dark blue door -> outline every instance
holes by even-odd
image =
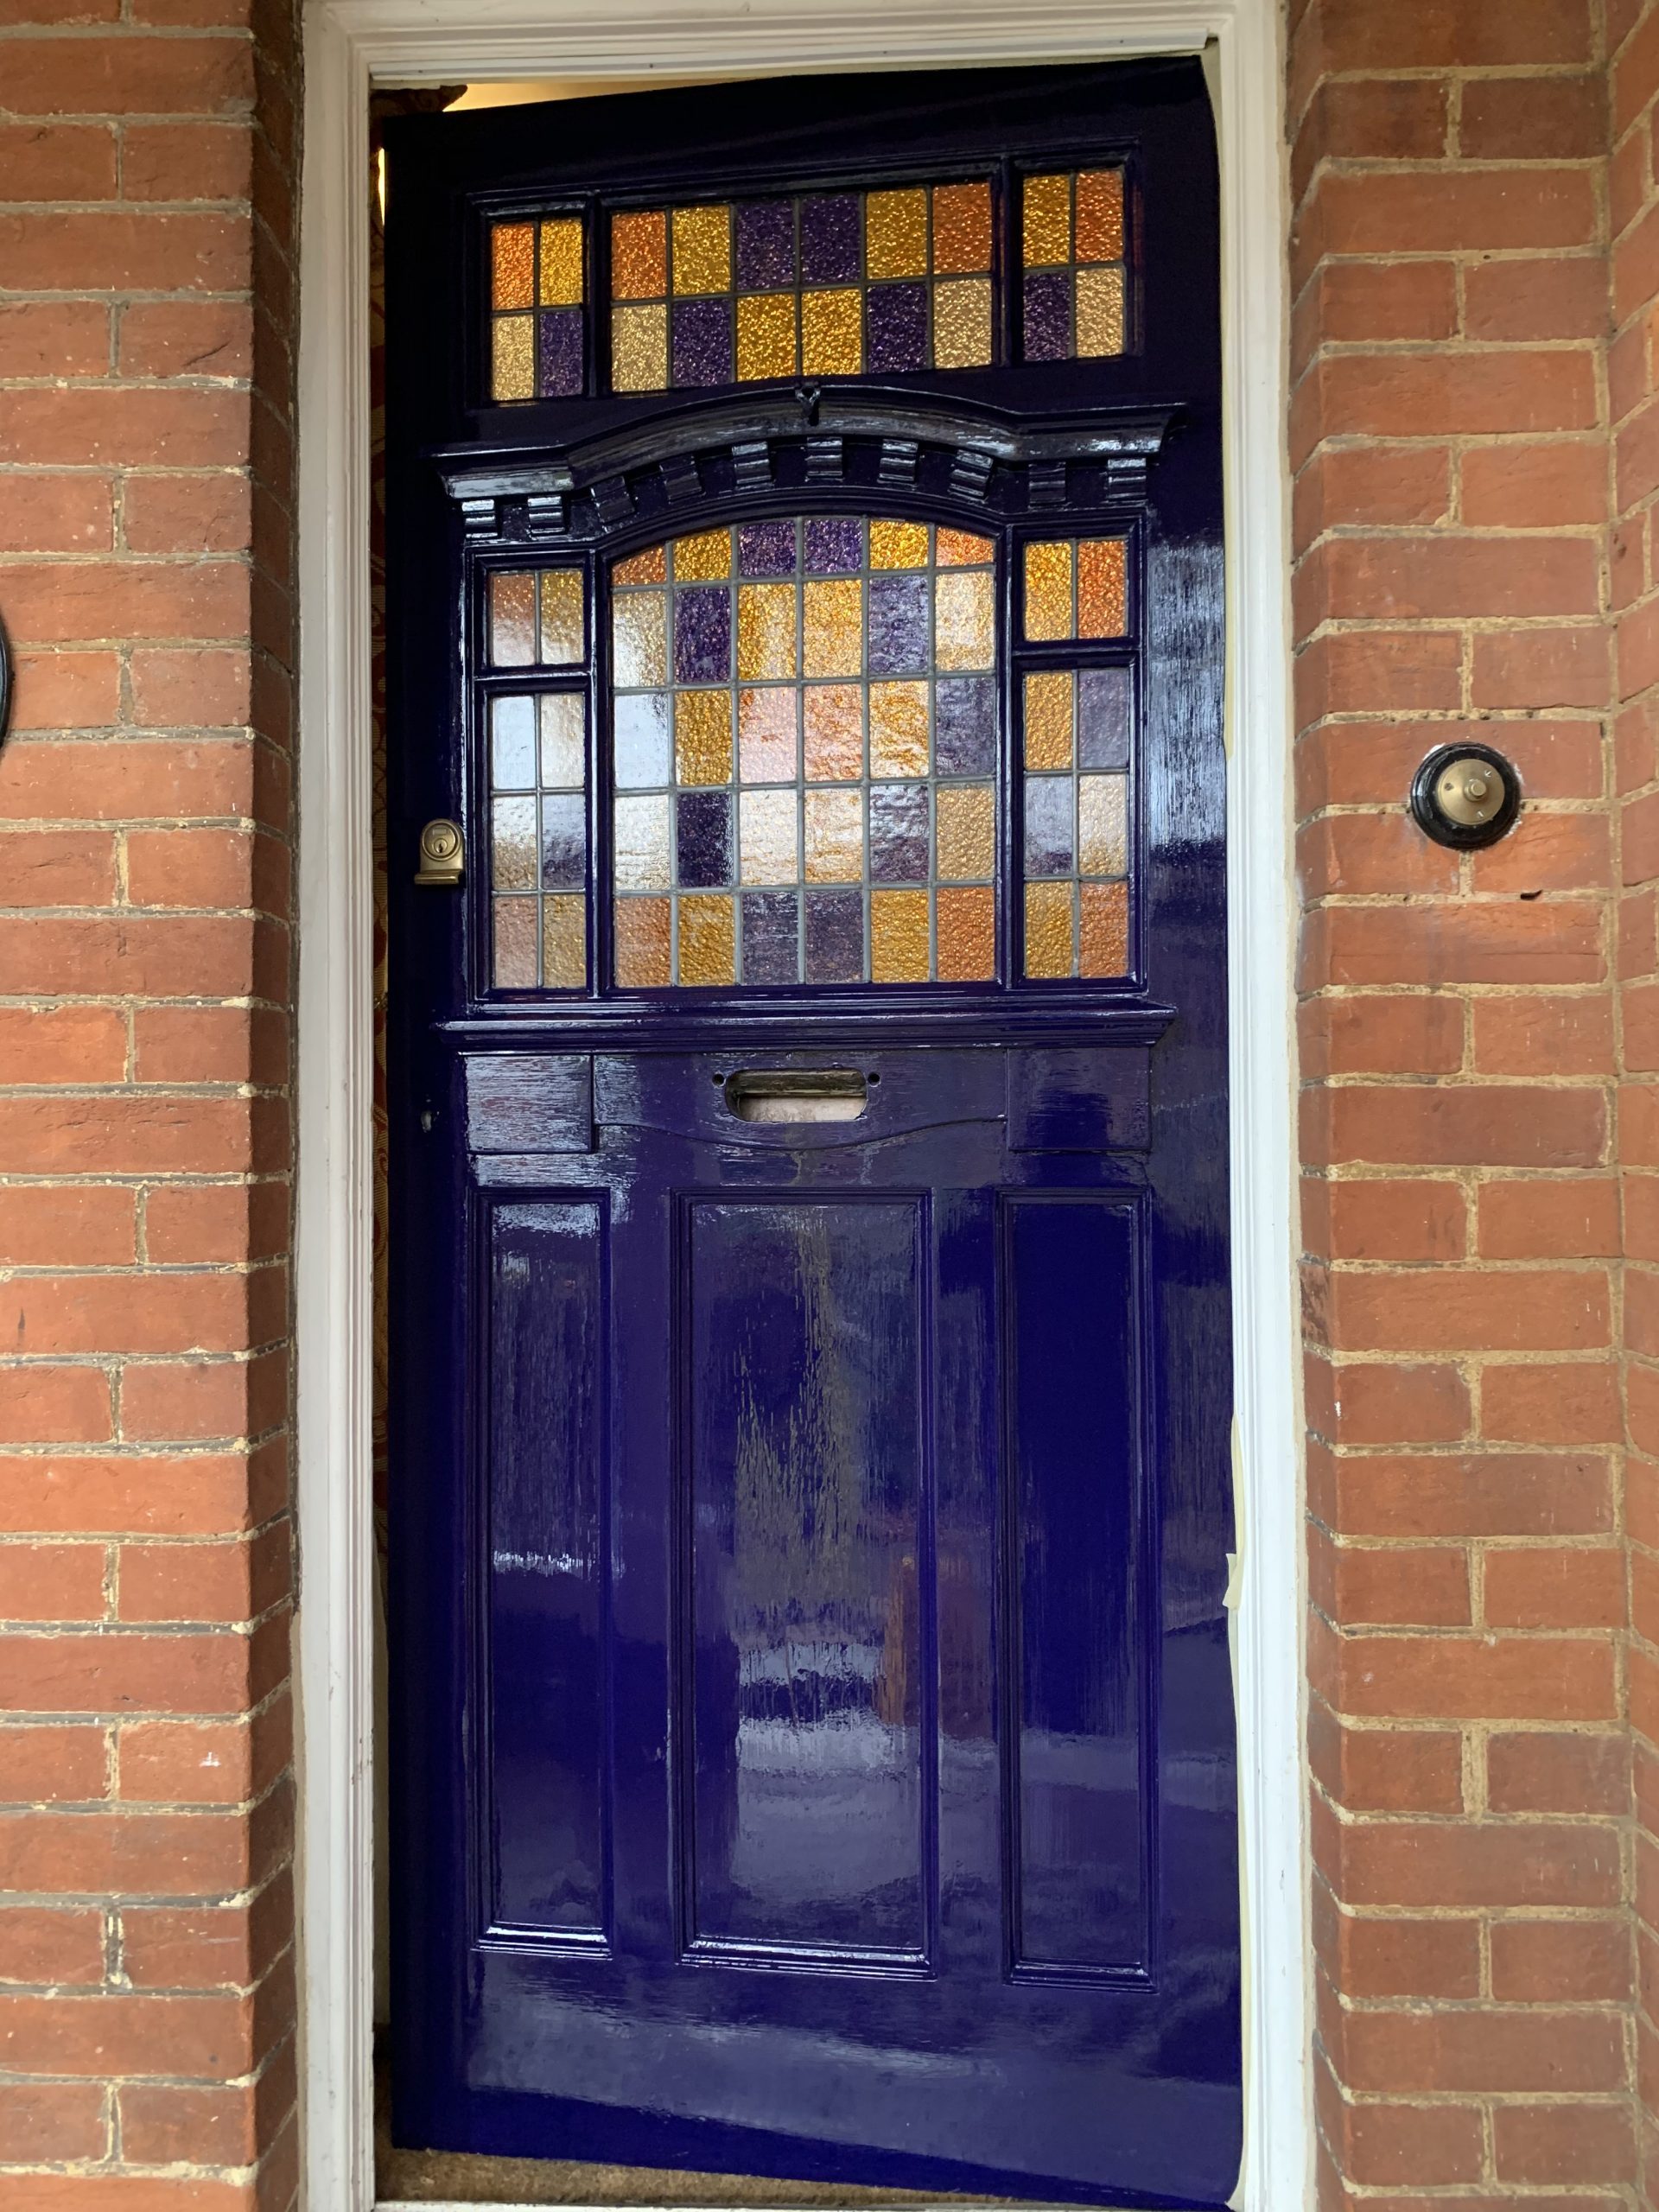
[[[1230,1540],[1219,519],[1213,147],[1198,65],[795,83],[405,123],[392,132],[389,229],[394,1398],[391,1487],[395,2133],[404,2145],[1087,2202],[1220,2206],[1237,2178],[1240,2113],[1234,1735],[1224,1598]]]

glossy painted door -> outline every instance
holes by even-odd
[[[1213,146],[1197,65],[791,84],[404,124],[391,134],[392,1669],[394,2126],[405,2145],[1096,2202],[1220,2205],[1236,2179],[1240,2098],[1233,1721],[1223,1596],[1230,1542]],[[443,817],[466,833],[464,884],[413,884],[419,829]],[[1111,191],[1124,217],[1104,246],[1090,197]]]

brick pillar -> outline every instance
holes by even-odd
[[[1607,79],[1598,10],[1585,0],[1458,0],[1436,7],[1309,0],[1292,9],[1294,574],[1307,1319],[1311,1696],[1321,2204],[1403,2206],[1430,2188],[1491,2203],[1570,2188],[1598,2208],[1625,2202],[1636,2166],[1628,2084],[1630,1958],[1623,1860],[1628,1790],[1620,1682],[1625,1578],[1619,1525],[1618,1191],[1614,1163],[1605,357]],[[1487,854],[1459,857],[1425,840],[1401,806],[1417,760],[1460,734],[1492,742],[1519,762],[1529,800],[1520,830]]]
[[[0,8],[0,612],[21,663],[15,730],[0,762],[0,2201],[12,2212],[283,2212],[296,2191],[288,1521],[290,957],[291,411],[297,57],[291,0],[16,0]]]

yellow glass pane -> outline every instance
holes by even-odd
[[[744,791],[739,800],[740,880],[746,885],[793,885],[798,879],[797,792],[792,789]]]
[[[870,685],[870,754],[873,776],[925,777],[929,767],[929,715],[928,685],[925,680],[877,681]]]
[[[540,580],[541,640],[540,661],[548,665],[567,665],[581,663],[585,658],[584,582],[579,570],[550,569],[543,572]]]
[[[967,274],[988,270],[991,264],[991,194],[988,181],[938,186],[932,194],[933,239],[932,267],[936,274]]]
[[[809,677],[857,676],[863,671],[863,587],[856,578],[806,582],[804,589],[804,673]]]
[[[858,790],[809,790],[804,796],[804,872],[808,882],[857,881],[861,879],[863,865],[863,798]]]
[[[505,896],[493,899],[493,982],[497,988],[534,988],[537,980],[536,934],[538,901],[533,896]]]
[[[936,665],[942,671],[990,671],[995,661],[994,576],[985,569],[939,574],[935,582],[935,608]]]
[[[682,895],[678,907],[678,982],[683,985],[708,987],[731,984],[734,979],[734,900],[731,893]]]
[[[989,278],[964,278],[939,283],[934,288],[933,365],[939,368],[969,368],[990,365],[992,359],[992,296]]]
[[[659,589],[620,594],[613,600],[613,669],[614,683],[623,689],[659,686],[667,682],[666,619],[666,594]]]
[[[862,293],[859,289],[808,291],[802,296],[802,371],[804,375],[859,374],[862,368]]]
[[[671,981],[671,900],[665,897],[622,898],[615,902],[615,981],[620,987],[639,988],[666,987]]]
[[[1045,641],[1069,639],[1073,636],[1072,575],[1072,544],[1068,541],[1029,542],[1025,550],[1025,634],[1028,639]]]
[[[1079,825],[1078,862],[1080,874],[1094,876],[1122,876],[1128,873],[1126,778],[1116,774],[1084,774],[1079,780]]]
[[[492,337],[492,397],[498,401],[522,400],[535,397],[535,321],[530,315],[506,315],[493,320]]]
[[[549,988],[580,988],[586,982],[585,904],[582,897],[562,895],[543,899],[543,982]]]
[[[540,227],[539,297],[542,306],[581,305],[584,297],[582,224],[578,218],[562,218],[543,221]]]
[[[710,785],[730,782],[732,769],[731,698],[728,690],[678,692],[674,700],[676,779],[683,785]]]
[[[1122,270],[1119,267],[1079,269],[1076,277],[1076,355],[1081,359],[1104,358],[1120,355],[1124,348],[1124,284]]]
[[[736,357],[738,381],[750,381],[794,375],[797,372],[796,313],[794,296],[787,294],[765,294],[740,297],[736,308]]]
[[[1069,977],[1073,972],[1073,918],[1074,886],[1067,882],[1039,882],[1028,884],[1026,889],[1025,948],[1025,972],[1029,978]]]
[[[754,690],[746,689],[739,693],[738,716],[740,772],[745,783],[793,783],[797,775],[796,715],[798,693],[791,685]]]
[[[871,978],[877,982],[918,982],[930,979],[931,960],[928,893],[924,890],[875,890],[870,894]]]
[[[1128,885],[1122,882],[1105,884],[1087,883],[1080,887],[1081,919],[1078,974],[1085,977],[1116,976],[1128,972]]]
[[[527,571],[497,571],[489,579],[491,660],[497,667],[530,665],[536,661],[536,578]]]
[[[1109,263],[1122,260],[1124,250],[1123,172],[1119,168],[1080,172],[1077,178],[1075,258],[1080,263]]]
[[[1124,634],[1127,626],[1127,545],[1124,540],[1082,541],[1077,549],[1077,636],[1087,639],[1115,638]]]
[[[664,582],[666,576],[666,548],[658,544],[613,563],[612,573],[613,582],[617,585],[626,585]]]
[[[1052,266],[1067,264],[1071,258],[1071,181],[1068,175],[1026,177],[1023,185],[1023,260],[1026,266]]]
[[[866,200],[867,274],[873,279],[921,276],[927,274],[927,194],[925,188],[871,192]]]
[[[666,217],[663,210],[614,214],[612,222],[612,292],[620,300],[658,300],[666,295]]]
[[[676,295],[705,295],[729,290],[731,284],[730,218],[728,206],[720,205],[675,208],[672,216],[672,253],[673,286]]]
[[[729,528],[721,528],[686,536],[673,541],[674,576],[677,582],[719,581],[727,579],[731,574],[731,543]]]
[[[857,780],[863,770],[863,719],[861,690],[855,685],[810,685],[804,690],[804,739],[805,774],[809,780],[830,781]]]
[[[792,583],[741,583],[738,592],[738,669],[740,678],[747,683],[794,677],[797,672],[796,590]]]
[[[1074,677],[1069,671],[1028,673],[1024,679],[1024,766],[1029,770],[1062,770],[1073,765]]]
[[[618,308],[613,314],[612,385],[617,391],[665,390],[668,381],[667,313],[665,306]]]
[[[872,569],[886,570],[925,568],[928,562],[928,530],[925,524],[890,519],[872,520],[869,530],[869,562]]]
[[[989,888],[942,888],[937,894],[938,978],[943,982],[991,981],[995,973],[995,913],[993,893]]]
[[[534,275],[534,226],[527,222],[493,225],[492,233],[492,306],[496,309],[528,308],[535,303]]]
[[[936,531],[936,564],[942,569],[989,565],[994,558],[994,545],[991,540],[976,534],[941,525]]]
[[[992,786],[986,785],[963,786],[943,785],[937,789],[937,874],[941,880],[961,881],[988,880],[995,871],[995,813]]]

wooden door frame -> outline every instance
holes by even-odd
[[[652,79],[1096,60],[1203,51],[1219,121],[1223,256],[1224,494],[1228,551],[1227,742],[1235,1463],[1240,1547],[1230,1589],[1240,1752],[1246,2066],[1241,2212],[1292,2212],[1311,2202],[1312,2141],[1304,1707],[1300,1362],[1295,1296],[1295,1167],[1288,573],[1287,193],[1280,0],[308,0],[300,344],[301,737],[296,1488],[303,1578],[296,1630],[300,1719],[301,2039],[307,2212],[372,2212],[372,857],[370,830],[368,96],[375,85],[588,77]]]

